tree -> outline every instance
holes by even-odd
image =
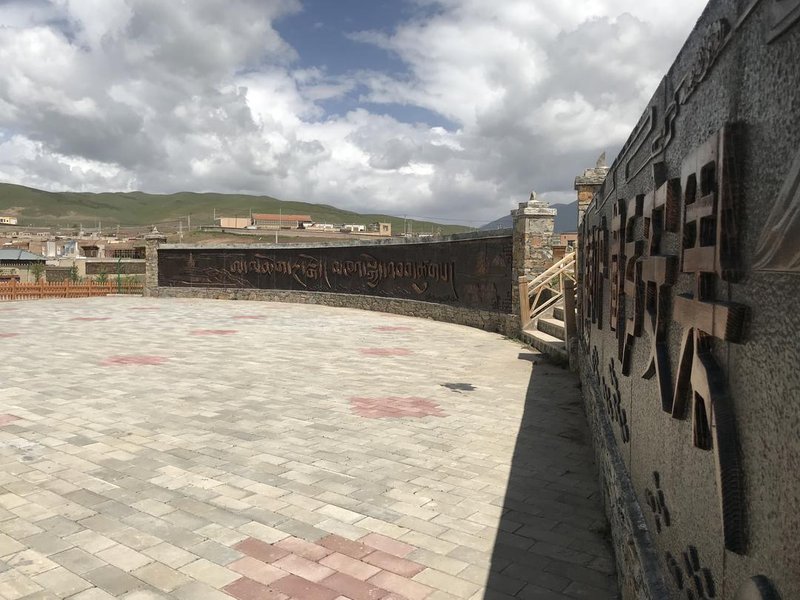
[[[79,283],[81,280],[77,265],[73,264],[69,271],[68,277],[71,283]]]
[[[32,264],[30,268],[30,272],[34,277],[36,283],[39,283],[45,273],[45,267],[44,263],[38,262]]]
[[[95,282],[99,284],[106,284],[108,281],[108,276],[104,268],[101,268],[98,274],[95,279]]]

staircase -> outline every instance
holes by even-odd
[[[521,339],[546,355],[560,362],[569,362],[569,356],[566,340],[574,334],[575,322],[575,298],[574,281],[575,253],[570,253],[530,282],[522,276],[519,281],[519,292],[522,300],[520,308]]]
[[[526,343],[552,358],[567,361],[568,357],[566,346],[566,328],[564,320],[564,305],[556,306],[542,316],[532,321],[527,328],[522,330],[521,337]]]

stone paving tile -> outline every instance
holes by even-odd
[[[246,577],[242,577],[224,588],[224,591],[231,596],[239,600],[283,600],[289,598],[286,595],[271,589],[255,580],[249,579]]]
[[[335,553],[326,557],[319,562],[321,564],[339,572],[344,573],[362,581],[368,579],[382,570],[376,566],[368,564],[340,553]]]
[[[614,561],[600,533],[605,522],[574,378],[513,341],[473,329],[379,313],[301,305],[109,297],[105,298],[4,303],[0,330],[15,333],[0,343],[0,599],[177,600],[423,600],[530,598],[616,598]],[[42,355],[52,357],[45,373],[39,367]]]

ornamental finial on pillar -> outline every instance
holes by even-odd
[[[513,216],[552,216],[556,214],[556,209],[552,209],[547,201],[539,200],[535,191],[531,191],[529,201],[519,203],[519,209],[510,211]]]
[[[598,158],[596,162],[596,167],[594,168],[598,169],[607,167],[606,162],[606,153],[607,152],[603,151]]]

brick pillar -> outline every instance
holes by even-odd
[[[154,296],[158,285],[158,248],[161,244],[166,243],[167,239],[165,235],[161,233],[154,227],[152,232],[145,236],[145,278],[143,296]]]
[[[575,178],[574,187],[577,192],[578,198],[578,226],[580,225],[587,208],[591,201],[595,193],[603,183],[610,168],[606,164],[605,152],[598,157],[595,168],[586,169],[583,173]]]
[[[555,218],[557,211],[549,207],[548,203],[536,199],[536,194],[532,191],[529,202],[520,203],[518,209],[511,211],[513,219],[513,288],[512,307],[515,314],[519,315],[520,300],[518,286],[518,281],[520,276],[531,278],[547,269],[553,263],[553,254],[551,240],[553,235]]]

